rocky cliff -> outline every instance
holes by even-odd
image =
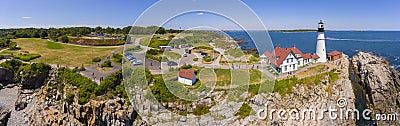
[[[4,109],[0,107],[0,126],[6,126],[8,122],[9,117],[10,119],[11,111],[8,109]]]
[[[241,125],[249,123],[245,121],[257,120],[249,124],[254,124],[261,125],[265,124],[270,125],[355,125],[355,119],[351,117],[347,119],[339,117],[339,113],[335,112],[338,116],[334,118],[329,117],[328,109],[355,109],[355,97],[352,89],[352,85],[349,79],[349,72],[348,74],[349,62],[347,56],[343,56],[346,57],[332,63],[334,68],[334,72],[338,74],[339,78],[335,81],[331,81],[328,76],[321,76],[321,82],[311,86],[305,83],[299,83],[292,87],[294,93],[282,95],[276,92],[272,94],[272,96],[265,101],[261,101],[257,100],[257,96],[250,100],[251,104],[254,106],[260,106],[266,103],[269,104],[265,110],[270,112],[275,110],[274,114],[268,113],[265,120],[259,121],[259,119],[250,119],[255,117],[250,116],[241,121],[237,121],[233,124]],[[277,113],[281,109],[287,110],[284,116],[286,119],[279,118]],[[338,106],[338,99],[346,99],[347,104],[343,106]],[[309,111],[307,110],[315,111],[315,115],[306,114],[302,115],[303,111]],[[293,110],[300,115],[293,114],[295,118],[290,118],[288,113]]]
[[[13,72],[9,70],[4,68],[0,68],[0,89],[6,84],[7,84],[12,81],[14,77],[14,73]]]
[[[70,94],[71,89],[77,89],[77,87],[57,82],[57,67],[52,67],[48,74],[44,79],[42,76],[38,78],[42,83],[35,81],[35,76],[24,77],[18,85],[20,87],[11,93],[18,95],[12,100],[8,101],[10,105],[15,103],[15,110],[4,109],[4,111],[0,109],[0,126],[7,125],[7,121],[9,121],[8,125],[18,125],[22,126],[29,125],[86,125],[108,125],[121,126],[143,124],[138,115],[129,103],[124,98],[103,96],[99,96],[90,100],[89,102],[83,105],[78,104],[77,97],[76,95],[73,102],[67,102],[67,94]],[[0,96],[4,99],[8,99],[10,97],[4,96]],[[71,94],[78,93],[79,92],[74,92]],[[0,89],[0,91],[6,91]]]
[[[62,93],[68,91],[67,88],[77,88],[75,87],[68,87],[68,85],[59,87],[61,86],[57,81],[56,83],[57,71],[52,69],[48,83],[44,86],[37,92],[37,96],[34,101],[28,104],[35,104],[35,107],[33,111],[29,116],[29,124],[46,125],[110,125],[121,126],[132,125],[135,123],[139,123],[140,121],[134,122],[137,118],[137,114],[134,110],[125,99],[121,98],[110,98],[106,97],[98,98],[91,100],[90,102],[83,105],[78,104],[77,99],[71,103],[66,102],[67,97],[66,93]]]
[[[368,102],[367,106],[372,109],[374,114],[400,114],[400,98],[399,94],[400,90],[400,76],[399,72],[391,68],[390,67],[389,63],[385,60],[376,56],[372,55],[368,53],[360,52],[352,58],[353,67],[360,79],[361,83],[364,88],[366,92],[366,98]],[[377,122],[378,125],[400,125],[400,121],[392,121],[382,120]],[[375,116],[371,118],[376,118]]]

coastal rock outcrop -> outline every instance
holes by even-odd
[[[4,68],[0,68],[0,83],[7,83],[13,80],[14,74],[12,71]]]
[[[355,117],[344,118],[340,118],[340,112],[335,113],[337,116],[333,118],[329,116],[328,110],[332,109],[341,110],[355,110],[355,96],[353,92],[352,84],[350,79],[348,70],[349,66],[349,59],[345,54],[342,59],[329,63],[332,68],[333,66],[333,72],[337,74],[338,78],[333,81],[327,74],[314,78],[307,78],[310,79],[320,79],[319,83],[311,84],[301,82],[301,81],[292,87],[292,92],[287,94],[281,94],[277,92],[272,93],[271,97],[265,96],[262,97],[267,97],[264,102],[259,100],[256,98],[261,96],[260,94],[250,99],[250,105],[255,108],[261,108],[267,112],[258,116],[265,116],[265,119],[261,119],[255,115],[251,115],[243,119],[232,122],[233,125],[291,125],[324,125],[322,126],[331,125],[341,125],[345,126],[350,125],[355,125],[356,121]],[[343,98],[347,104],[339,107],[338,100]],[[283,115],[279,115],[279,111],[283,110],[287,111]],[[288,115],[292,111],[297,111],[297,114]],[[266,108],[263,104],[267,104]],[[343,113],[341,117],[345,117]],[[260,110],[253,110],[256,112]],[[301,114],[304,112],[305,110],[305,114]]]
[[[374,114],[400,114],[400,94],[399,96],[400,88],[400,76],[399,72],[391,68],[389,64],[386,60],[365,52],[361,52],[354,56],[353,56],[352,60],[353,66],[358,75],[363,86],[366,92],[366,98],[368,102],[367,106],[374,111]],[[377,122],[378,125],[391,125],[395,124],[400,125],[400,122],[382,120]],[[376,118],[375,116],[371,118]]]

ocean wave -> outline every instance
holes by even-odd
[[[367,39],[355,39],[339,38],[335,38],[327,37],[326,40],[341,41],[352,41],[367,42],[400,42],[400,40],[391,40],[377,39],[373,40],[375,39],[369,39],[371,40]]]

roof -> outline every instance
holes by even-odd
[[[315,54],[311,55],[312,60],[313,59],[316,59],[321,58],[316,54]]]
[[[331,56],[342,55],[342,52],[336,51],[337,50],[330,52],[326,55]]]
[[[312,58],[312,55],[309,53],[305,54],[303,54],[301,55],[304,60]]]
[[[295,54],[302,54],[302,52],[297,48],[296,47],[296,46],[291,47],[293,48],[288,48],[286,49],[290,50]]]
[[[268,51],[264,52],[264,55],[268,57],[273,64],[277,66],[280,66],[286,58],[290,53],[295,54],[297,54],[292,51],[294,50],[298,52],[296,53],[300,52],[301,55],[301,51],[294,47],[295,48],[282,48],[278,46],[274,49],[274,51],[272,55],[269,51],[268,53]]]
[[[180,69],[179,72],[179,77],[186,78],[186,79],[190,79],[191,80],[195,74],[194,71],[194,70]]]

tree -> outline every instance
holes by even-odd
[[[48,37],[48,33],[46,31],[42,30],[40,34],[41,39],[42,38],[44,38]]]
[[[159,34],[165,34],[166,31],[165,30],[163,27],[160,27],[157,31],[156,33]]]
[[[64,35],[60,37],[60,41],[63,43],[68,43],[69,42],[69,38],[65,35]]]

